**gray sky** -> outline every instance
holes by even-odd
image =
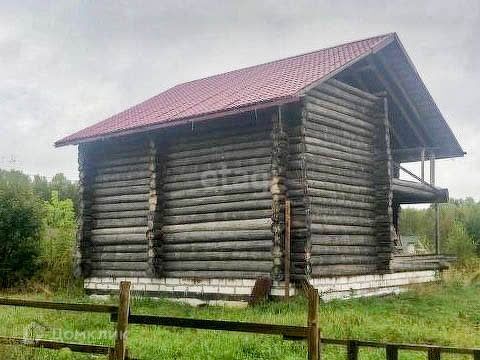
[[[341,1],[172,1],[54,1],[3,1],[0,5],[0,167],[21,169],[28,173],[51,176],[62,171],[71,179],[77,178],[76,147],[54,149],[53,141],[103,119],[181,82],[383,33],[396,31],[453,131],[468,154],[466,158],[439,161],[438,184],[449,188],[452,197],[472,196],[480,200],[480,123],[476,109],[480,103],[480,1]]]

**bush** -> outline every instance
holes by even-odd
[[[39,241],[42,224],[42,207],[40,202],[34,194],[28,177],[17,171],[6,171],[0,170],[0,287],[7,287],[18,284],[21,280],[27,279],[33,276],[38,267],[39,245]]]
[[[64,287],[70,285],[73,280],[72,274],[73,260],[73,250],[75,242],[75,234],[76,228],[74,207],[71,199],[60,200],[59,195],[57,191],[52,191],[50,202],[45,202],[45,209],[44,228],[42,232],[41,243],[41,265],[40,278],[42,281],[55,288]]]
[[[470,198],[458,200],[452,199],[449,203],[440,205],[440,232],[442,252],[460,252],[460,257],[464,256],[467,249],[474,254],[480,255],[480,203]],[[435,217],[433,206],[427,209],[419,209],[407,208],[402,210],[400,220],[400,230],[403,235],[415,235],[422,240],[422,244],[427,246],[431,252],[434,247],[434,231]],[[471,240],[473,246],[469,245]],[[463,245],[460,244],[464,241]]]
[[[57,191],[59,199],[62,200],[68,199],[72,200],[75,210],[78,210],[79,195],[78,186],[78,182],[73,182],[67,179],[63,173],[57,173],[49,182],[46,177],[38,175],[34,175],[32,184],[34,192],[37,195],[44,201],[50,201],[52,192]]]
[[[474,243],[472,239],[469,235],[462,223],[458,221],[454,221],[446,238],[444,247],[447,253],[457,256],[458,260],[461,264],[467,263],[469,259],[473,258],[475,255],[475,247]]]

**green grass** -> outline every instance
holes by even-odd
[[[320,320],[322,336],[332,338],[348,338],[415,343],[427,343],[467,347],[480,347],[480,284],[477,280],[469,283],[454,281],[422,286],[398,296],[320,303]],[[257,335],[212,331],[139,326],[130,325],[128,344],[132,355],[141,359],[306,359],[306,344],[302,342],[283,341],[279,336]],[[98,344],[112,344],[113,324],[109,322],[108,315],[77,313],[7,307],[2,307],[0,311],[0,335],[14,336],[35,335],[39,337],[59,340]],[[306,320],[306,301],[300,296],[288,303],[275,302],[248,309],[237,309],[218,307],[195,308],[166,301],[135,298],[132,303],[133,313],[259,322],[294,325],[304,325]],[[74,355],[67,352],[57,352],[20,347],[2,346],[0,350],[0,359],[90,359],[95,357],[88,355]],[[50,300],[93,302],[79,291],[54,295]],[[345,359],[345,350],[340,347],[326,346],[323,359]],[[382,350],[366,350],[361,350],[361,359],[383,359],[385,354]],[[425,353],[401,352],[401,359],[425,359]],[[22,293],[15,296],[38,299],[45,298],[39,295]],[[33,322],[37,325],[29,328]],[[446,355],[446,359],[455,358]]]

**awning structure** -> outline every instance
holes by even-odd
[[[393,191],[393,200],[399,204],[409,204],[432,203],[441,203],[448,202],[449,196],[448,189],[443,189],[435,187],[425,183],[404,180],[395,178],[396,179],[392,179],[393,183],[392,185]]]
[[[450,264],[454,262],[456,258],[448,255],[428,254],[407,255],[401,254],[395,254],[392,259],[391,264],[391,270],[395,272],[410,271],[437,270],[444,270],[449,268]]]

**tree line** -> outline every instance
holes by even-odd
[[[0,287],[17,286],[26,281],[39,281],[51,287],[65,287],[74,281],[72,276],[73,254],[75,244],[76,214],[79,198],[78,183],[69,180],[62,174],[57,174],[50,180],[41,176],[30,177],[19,171],[0,170]],[[440,215],[441,248],[442,252],[456,255],[462,264],[470,259],[480,256],[480,202],[468,198],[461,200],[452,200],[447,204],[440,204]],[[432,251],[434,246],[434,207],[424,209],[406,208],[400,212],[400,231],[402,236],[414,236],[417,240],[416,246],[419,251]]]
[[[27,281],[36,281],[46,284],[50,287],[64,287],[73,282],[72,273],[73,250],[75,242],[76,219],[75,212],[79,197],[77,183],[70,181],[62,174],[57,174],[49,182],[45,177],[37,176],[31,178],[19,171],[8,171],[0,169],[0,287],[21,286]]]
[[[457,256],[461,262],[469,260],[470,258],[480,256],[480,203],[471,198],[464,199],[451,199],[448,204],[440,204],[440,244],[442,252]],[[400,231],[402,236],[415,236],[417,239],[416,247],[428,251],[432,251],[434,246],[434,232],[435,216],[434,207],[430,206],[429,208],[423,209],[408,208],[402,209],[400,217]]]

